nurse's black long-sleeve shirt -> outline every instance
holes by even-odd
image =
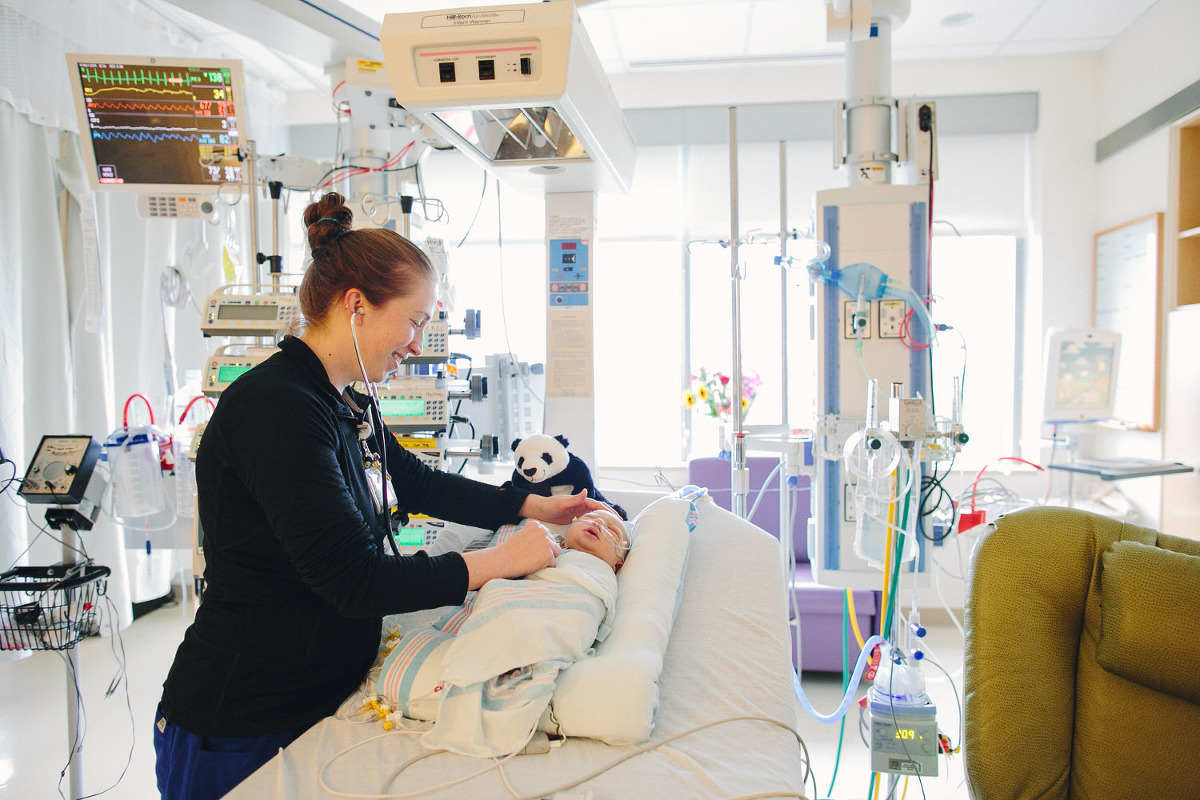
[[[386,549],[384,518],[375,514],[357,433],[362,417],[336,392],[316,354],[300,339],[285,338],[276,354],[226,388],[204,432],[196,463],[200,521],[204,532],[206,593],[164,684],[163,711],[170,723],[201,736],[255,736],[307,727],[332,712],[359,685],[377,653],[383,615],[463,602],[469,577],[461,555],[395,557]],[[516,520],[527,492],[496,487],[427,468],[389,436],[383,436],[394,499],[400,509],[489,529]],[[378,453],[378,441],[374,435],[367,443]]]

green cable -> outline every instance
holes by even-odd
[[[849,596],[843,591],[842,642],[843,661],[842,680],[843,696],[849,684],[849,657],[847,631],[849,620]],[[827,797],[832,797],[834,787],[836,780],[842,750],[845,725],[845,715],[843,715],[840,722],[839,739],[830,787],[827,793]]]
[[[893,573],[889,592],[887,617],[884,622],[883,635],[886,641],[891,642],[892,621],[895,613],[895,605],[903,546],[910,508],[911,494],[911,488],[905,495],[900,531],[893,555]]]

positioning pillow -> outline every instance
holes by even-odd
[[[615,746],[645,742],[653,729],[658,703],[658,682],[663,666],[664,653],[678,604],[686,565],[690,532],[695,527],[696,511],[694,503],[706,490],[687,487],[653,502],[629,524],[631,551],[619,572],[616,611],[607,637],[597,644],[595,656],[579,661],[560,673],[550,708],[542,718],[541,729],[550,733],[598,739]]]

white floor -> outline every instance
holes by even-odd
[[[124,679],[110,697],[104,695],[119,671],[111,639],[95,637],[81,642],[79,674],[87,726],[83,749],[83,796],[104,792],[103,797],[118,800],[151,800],[156,797],[152,735],[153,714],[164,678],[190,616],[191,599],[186,604],[160,608],[139,618],[121,634],[127,663]],[[68,758],[66,666],[55,652],[38,652],[18,661],[0,662],[0,796],[31,800],[69,797],[69,780],[59,778]],[[829,792],[838,753],[839,725],[824,725],[805,715],[799,727],[811,754],[821,798],[840,800],[866,799],[870,788],[869,754],[860,737],[856,704],[847,719],[835,784]],[[898,782],[892,797],[931,800],[967,800],[961,754],[940,761],[938,777]],[[928,691],[937,706],[940,729],[959,745],[959,712],[951,686],[936,669],[926,669]],[[929,625],[928,646],[961,687],[962,641],[956,629],[947,623]],[[801,683],[813,706],[822,713],[833,712],[841,698],[840,675],[806,672]],[[875,799],[887,798],[885,781]],[[126,704],[125,687],[129,687],[129,708]]]
[[[76,798],[106,791],[101,797],[117,800],[152,800],[158,797],[154,775],[153,716],[163,681],[191,615],[190,599],[185,607],[178,604],[162,607],[137,619],[117,637],[92,637],[80,643],[78,673],[86,727],[82,750],[82,787]],[[70,751],[67,715],[67,665],[57,652],[40,650],[18,661],[0,662],[0,796],[26,800],[50,800],[71,797],[69,777],[60,778]],[[107,698],[105,694],[121,670],[117,658],[123,643],[126,669],[120,684]]]

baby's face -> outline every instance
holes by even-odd
[[[629,548],[629,541],[624,523],[616,513],[610,510],[603,509],[590,511],[572,522],[565,535],[563,545],[571,549],[589,553],[608,563],[616,571],[623,563],[624,557]]]

